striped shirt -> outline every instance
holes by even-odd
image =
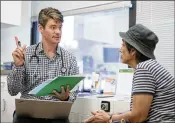
[[[153,99],[149,113],[146,122],[149,123],[171,120],[174,120],[175,123],[175,80],[173,76],[156,61],[156,60],[151,59],[146,61],[145,61],[138,64],[135,69],[134,72],[132,87],[131,105],[130,109],[132,110],[133,95],[138,94],[142,94],[140,93],[146,94],[144,93],[153,95]]]
[[[46,100],[58,100],[58,99],[52,96],[39,96],[29,95],[28,93],[37,86],[43,82],[49,79],[52,79],[58,76],[63,76],[74,75],[79,74],[79,70],[77,64],[76,58],[70,53],[66,50],[60,47],[57,47],[56,53],[55,57],[51,58],[47,57],[44,52],[44,50],[41,43],[40,42],[36,50],[36,45],[33,45],[26,48],[25,62],[23,66],[16,67],[15,65],[13,68],[12,73],[9,74],[7,78],[7,82],[9,94],[13,96],[18,94],[20,91],[21,95],[21,98],[33,99]],[[75,92],[70,93],[69,101],[74,101],[77,95],[77,91],[73,91]],[[64,73],[60,72],[63,65],[68,70]],[[37,63],[37,58],[35,57],[31,58],[35,53],[35,49],[36,51],[36,55],[37,55],[39,59],[39,63]],[[62,60],[63,57],[63,62]]]

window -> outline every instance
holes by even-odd
[[[65,22],[64,21],[63,26],[62,39],[60,45],[61,46],[66,49],[73,53],[76,57],[78,62],[80,73],[86,75],[87,77],[87,81],[85,80],[84,84],[84,88],[85,90],[89,89],[92,81],[88,80],[93,78],[90,77],[92,76],[92,72],[100,73],[100,78],[103,79],[110,78],[112,82],[113,80],[112,78],[116,79],[116,77],[118,73],[119,68],[128,68],[128,66],[121,63],[120,64],[120,59],[119,50],[121,46],[122,40],[119,35],[120,30],[121,31],[127,31],[129,27],[129,8],[117,8],[119,9],[104,10],[97,12],[92,12],[88,13],[69,16],[65,16],[64,18]],[[114,93],[115,89],[115,85],[109,86],[109,84],[107,89],[101,88],[107,92],[113,90]]]
[[[156,33],[159,39],[159,41],[156,47],[155,52],[156,60],[172,74],[173,77],[174,75],[174,1],[137,1],[137,23],[141,23],[143,24],[152,30]]]
[[[64,48],[75,55],[78,63],[80,74],[85,74],[86,78],[80,87],[80,90],[85,90],[89,91],[92,85],[95,86],[92,82],[94,79],[92,73],[97,73],[99,77],[94,78],[98,81],[100,79],[101,84],[99,84],[98,89],[103,91],[105,93],[115,93],[117,76],[119,69],[128,69],[128,66],[120,62],[120,58],[119,51],[121,46],[122,40],[119,35],[119,31],[127,31],[129,28],[129,9],[130,5],[128,0],[127,2],[116,2],[110,5],[103,5],[76,10],[65,12],[63,12],[64,18],[63,28],[62,33],[62,37],[61,41],[60,46]],[[39,39],[35,42],[39,42],[41,40],[41,36],[39,33]]]

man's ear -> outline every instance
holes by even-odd
[[[131,49],[131,55],[134,56],[136,55],[136,50],[135,49]]]
[[[38,24],[38,30],[41,34],[42,33],[44,29],[42,25]]]

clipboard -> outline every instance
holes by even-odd
[[[29,94],[39,96],[45,96],[49,95],[53,93],[52,91],[54,90],[58,90],[56,91],[61,92],[61,86],[65,86],[63,87],[66,88],[68,84],[70,87],[70,91],[73,90],[73,89],[79,82],[85,78],[84,76],[72,75],[74,76],[63,76],[55,77],[54,79],[48,80],[47,80],[43,82],[39,85],[29,92]]]
[[[25,99],[15,99],[16,110],[16,114],[19,116],[29,117],[34,118],[38,118],[55,119],[68,119],[71,109],[73,102],[65,101],[59,101],[43,100]]]

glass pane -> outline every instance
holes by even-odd
[[[84,83],[84,89],[89,89],[91,88],[92,80],[92,72],[99,73],[101,82],[103,81],[105,83],[103,80],[108,81],[113,81],[113,79],[116,79],[118,72],[119,68],[128,68],[128,66],[121,63],[120,64],[120,59],[119,50],[121,46],[122,39],[120,38],[119,33],[121,31],[127,31],[129,26],[129,9],[125,8],[125,9],[121,8],[123,9],[116,9],[105,11],[96,12],[77,15],[69,16],[64,17],[63,30],[62,35],[62,39],[60,45],[75,55],[77,59],[79,67],[80,73],[81,74],[83,74],[87,76],[87,78]],[[100,90],[101,89],[102,89],[106,92],[114,91],[115,90],[115,86],[110,87],[110,85],[101,84]]]
[[[92,74],[93,72],[101,74],[100,75],[100,81],[106,83],[102,80],[109,81],[113,81],[113,79],[116,79],[118,72],[119,68],[127,68],[128,66],[121,63],[120,62],[119,48],[120,48],[122,40],[119,36],[119,32],[122,31],[127,31],[129,26],[129,9],[125,8],[125,9],[121,8],[123,9],[116,9],[105,11],[96,12],[83,14],[79,15],[68,16],[64,17],[63,29],[62,38],[60,45],[71,52],[76,56],[78,62],[80,73],[81,74],[83,74],[87,76],[87,78],[84,83],[84,89],[90,89],[92,84]],[[106,92],[115,91],[115,86],[110,87],[110,86],[103,84],[102,83],[100,88],[102,91],[102,89]]]

